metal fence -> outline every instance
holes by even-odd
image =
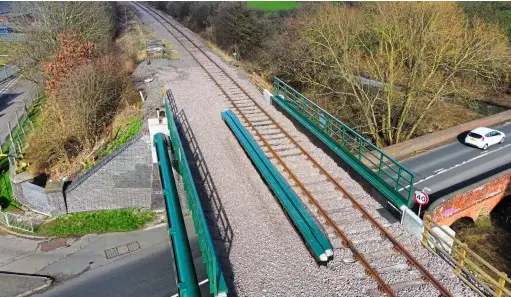
[[[511,297],[511,279],[504,273],[500,271],[486,261],[469,248],[466,244],[461,242],[440,226],[433,222],[429,216],[424,216],[424,229],[422,235],[422,244],[430,251],[440,256],[448,261],[453,267],[457,276],[466,284],[481,296],[496,296],[498,297],[505,296]]]
[[[25,218],[22,216],[10,213],[0,211],[0,224],[6,225],[7,227],[14,228],[22,230],[33,233],[34,231],[32,220],[28,218]]]
[[[306,97],[291,87],[275,77],[273,86],[274,96],[274,101],[300,120],[312,133],[328,144],[332,143],[336,146],[331,148],[336,152],[366,179],[399,208],[401,205],[412,206],[413,198],[415,174],[410,171],[348,126],[340,121]],[[371,163],[375,168],[369,168],[365,163]]]
[[[34,124],[30,118],[35,114],[42,113],[42,97],[35,97],[30,100],[24,101],[20,104],[24,105],[13,112],[8,119],[6,124],[0,130],[0,144],[3,152],[7,152],[12,146],[12,152],[16,158],[23,158],[23,145],[27,136],[28,136],[30,132],[34,130]]]
[[[10,78],[15,76],[19,71],[19,68],[13,65],[6,65],[2,67],[0,67],[0,82],[2,82]]]
[[[209,280],[210,288],[210,292],[215,296],[226,296],[228,290],[223,273],[219,264],[219,261],[215,251],[215,247],[209,231],[206,219],[204,213],[189,165],[172,112],[170,106],[169,98],[172,98],[172,94],[169,89],[166,93],[163,88],[164,97],[168,128],[170,132],[171,142],[175,159],[177,163],[187,197],[189,209],[191,210],[196,234],[198,235],[199,246],[202,252],[203,260]]]

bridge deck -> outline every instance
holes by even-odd
[[[180,53],[180,61],[172,61],[168,67],[156,70],[156,81],[160,80],[172,90],[176,101],[178,120],[184,131],[190,157],[194,162],[194,176],[199,176],[197,183],[207,216],[211,221],[210,228],[215,229],[214,238],[218,244],[218,254],[231,292],[237,292],[239,296],[298,296],[366,296],[376,289],[376,283],[366,276],[360,263],[349,261],[352,252],[336,243],[335,260],[319,268],[244,152],[221,119],[220,113],[230,106],[221,92],[174,37],[156,20],[139,8],[144,21],[154,28],[159,37],[171,40],[174,49]],[[464,296],[472,296],[471,292],[456,279],[447,264],[420,247],[419,243],[405,232],[398,221],[387,220],[382,214],[382,206],[373,199],[328,156],[296,128],[292,122],[266,102],[254,86],[250,83],[247,75],[229,67],[217,56],[209,52],[210,57],[223,67],[291,135],[341,183],[367,210],[381,221],[433,274],[437,276],[452,293]],[[428,283],[417,287],[423,296],[435,296],[439,294]],[[365,252],[375,260],[383,255],[371,254],[377,246],[367,244]],[[394,275],[399,279],[408,279],[409,272],[405,270]],[[399,296],[415,296],[417,291],[409,290]],[[389,259],[380,258],[380,267],[387,267]],[[311,169],[301,168],[302,173]],[[317,190],[328,192],[328,188]],[[151,68],[158,64],[153,62]]]

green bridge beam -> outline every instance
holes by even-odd
[[[169,234],[172,242],[172,246],[174,253],[174,257],[178,279],[179,296],[184,297],[201,297],[197,278],[184,221],[173,175],[168,150],[169,146],[166,140],[166,136],[161,133],[157,133],[154,137],[154,144],[156,148],[164,199],[167,213],[167,217],[169,224]]]

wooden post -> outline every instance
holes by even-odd
[[[431,217],[428,216],[424,217],[424,222],[425,224],[422,236],[422,243],[425,247],[428,243],[429,235],[429,228],[431,227],[431,223],[430,218]]]
[[[8,127],[9,135],[11,143],[11,144],[14,148],[15,155],[16,153],[17,155],[16,149],[16,145],[14,141],[14,139],[12,135],[10,124],[10,122],[7,123]]]
[[[27,106],[26,108],[26,104],[27,103],[23,102],[24,106],[24,112],[25,116],[27,119],[30,125],[32,130],[34,130],[34,127],[32,122],[28,115]]]
[[[20,128],[24,136],[25,138],[26,136],[26,134],[22,124],[21,123],[19,119],[19,117],[17,111],[15,111],[16,118],[18,123],[18,125]]]
[[[499,278],[498,282],[500,286],[495,289],[495,296],[500,297],[502,296],[503,292],[501,288],[501,287],[504,288],[506,284],[506,280],[505,279],[506,275],[505,274],[501,272],[499,276]]]
[[[18,139],[17,146],[18,144],[19,154],[20,158],[24,158],[23,157],[22,151],[20,143],[21,142],[18,134]]]
[[[461,273],[462,269],[460,269],[464,266],[464,262],[466,255],[466,249],[467,245],[463,243],[461,248],[460,250],[459,257],[455,272],[458,277]]]

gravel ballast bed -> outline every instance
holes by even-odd
[[[217,193],[213,193],[204,200],[218,198],[221,211],[212,207],[214,217],[223,212],[233,234],[231,242],[223,242],[228,249],[228,261],[222,261],[224,271],[232,270],[233,283],[238,296],[365,296],[376,288],[376,282],[366,276],[361,265],[357,263],[348,263],[335,259],[338,264],[335,268],[317,265],[298,235],[283,213],[279,205],[220,116],[221,112],[229,107],[228,101],[207,75],[172,36],[158,23],[142,11],[143,20],[154,28],[158,35],[171,41],[175,50],[179,51],[181,59],[167,64],[155,62],[136,70],[141,78],[152,70],[157,69],[154,81],[145,86],[156,91],[147,100],[154,100],[154,106],[161,105],[160,81],[172,90],[179,111],[183,111],[192,130],[196,141],[200,146],[203,157],[200,161],[207,165],[209,176],[214,183]],[[297,135],[296,140],[317,160],[362,204],[374,215],[382,206],[365,192],[362,188],[325,153],[310,142],[308,138],[299,132],[291,121],[266,102],[256,88],[250,82],[248,76],[225,64],[218,56],[210,53],[211,57],[229,73],[254,98],[292,135]],[[422,248],[418,242],[405,232],[398,222],[386,222],[390,227],[420,260],[435,271],[441,282],[454,293],[464,296],[475,296],[455,275],[447,264]],[[420,286],[423,296],[433,296],[436,290],[430,285]],[[343,248],[336,255],[350,255]],[[387,221],[382,216],[377,221]],[[346,204],[339,202],[339,208]],[[404,291],[403,296],[411,293]]]

